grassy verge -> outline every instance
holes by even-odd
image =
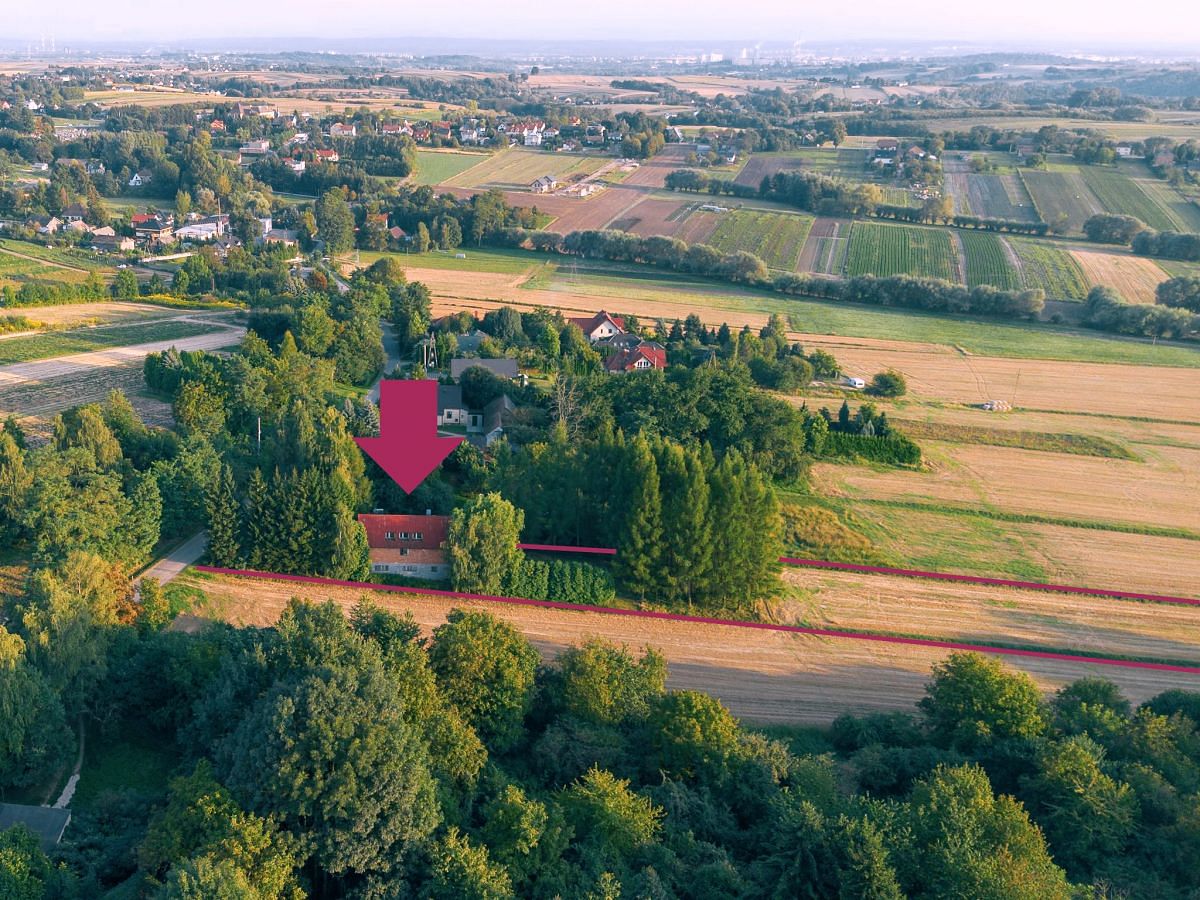
[[[1047,433],[1031,431],[990,428],[979,426],[913,421],[898,421],[897,424],[905,434],[914,439],[926,439],[1007,447],[1049,452],[1133,460],[1139,458],[1127,448],[1111,440],[1097,436],[1067,433]]]
[[[50,358],[71,354],[158,341],[192,337],[217,331],[218,327],[192,322],[170,321],[145,324],[122,325],[84,330],[37,335],[0,342],[0,365]]]

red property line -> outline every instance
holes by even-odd
[[[363,582],[197,565],[194,570],[215,574],[390,592],[431,595],[458,599],[613,615],[745,628],[889,644],[925,647],[944,650],[960,650],[1007,656],[1104,665],[1125,668],[1195,674],[1200,674],[1200,667],[991,646],[956,642],[904,637],[761,622],[713,618],[648,610],[614,608],[553,601],[548,601],[393,585],[382,585]]]
[[[558,545],[518,543],[517,547],[523,550],[570,553],[609,555],[615,556],[618,551],[614,548],[589,547]]]
[[[788,565],[804,567],[822,568],[863,573],[894,575],[957,582],[1096,596],[1153,602],[1200,606],[1200,599],[1055,584],[1019,581],[960,574],[843,563],[799,558],[781,557],[780,561]]]

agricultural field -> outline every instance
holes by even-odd
[[[716,227],[706,242],[724,252],[746,251],[760,257],[770,268],[791,271],[796,271],[802,250],[813,222],[812,217],[745,210],[735,210],[721,215]]]
[[[1084,222],[1093,215],[1104,211],[1102,205],[1092,194],[1078,171],[1073,169],[1066,171],[1044,171],[1022,170],[1020,176],[1034,203],[1041,220],[1052,225],[1065,215],[1066,229],[1071,232],[1081,232]]]
[[[1079,264],[1087,281],[1093,286],[1101,285],[1113,288],[1120,296],[1130,302],[1151,304],[1155,302],[1155,291],[1158,284],[1167,279],[1167,273],[1153,260],[1135,255],[1086,250],[1072,250],[1071,254]]]
[[[516,190],[525,191],[534,180],[547,175],[551,175],[565,182],[587,176],[602,167],[608,161],[604,157],[562,153],[554,153],[513,148],[496,153],[479,163],[447,179],[446,184],[463,188]]]
[[[945,230],[940,229],[861,222],[855,222],[850,232],[848,254],[847,271],[850,276],[870,274],[881,276],[904,274],[941,278],[950,281],[956,281],[955,251],[950,238]]]
[[[804,160],[793,153],[781,152],[773,153],[753,153],[734,180],[736,184],[753,187],[758,187],[764,177],[770,176],[783,171],[791,171],[805,167]]]
[[[1147,169],[1139,165],[1133,172],[1137,173],[1132,176],[1139,187],[1166,212],[1172,222],[1172,230],[1200,232],[1200,202],[1187,198],[1167,183],[1151,176]],[[1128,174],[1132,169],[1125,169]]]
[[[1012,261],[1011,252],[1000,236],[991,233],[963,230],[956,233],[965,254],[966,283],[970,287],[988,285],[1007,290],[1013,290],[1022,288],[1020,275]]]
[[[435,185],[447,182],[465,172],[472,167],[489,158],[484,154],[437,150],[424,150],[420,149],[416,151],[417,167],[410,180],[417,185]]]
[[[56,332],[0,341],[0,366],[104,349],[191,337],[223,330],[223,326],[203,322],[175,319],[161,322],[122,324]]]
[[[1144,191],[1137,183],[1116,171],[1084,165],[1080,170],[1088,187],[1109,213],[1133,216],[1155,230],[1171,230],[1176,224],[1172,216]]]
[[[18,288],[25,283],[68,284],[81,284],[93,270],[105,278],[110,277],[116,270],[75,252],[49,248],[37,244],[8,240],[0,241],[0,287],[11,286]]]
[[[806,271],[820,274],[841,275],[845,271],[848,243],[848,234],[852,226],[850,222],[827,218],[817,218],[810,229],[809,236],[802,251],[798,267],[802,271]]]
[[[1082,268],[1070,252],[1043,242],[1017,237],[1002,238],[1015,253],[1021,270],[1022,286],[1027,289],[1042,288],[1049,300],[1081,300],[1085,298],[1089,287]]]
[[[967,182],[968,198],[971,214],[982,217],[1021,222],[1039,222],[1038,213],[1023,183],[1018,176],[1008,175],[971,173],[965,176]]]
[[[179,315],[177,310],[145,303],[97,301],[91,302],[34,307],[0,308],[0,314],[22,315],[52,328],[60,328],[135,322],[144,319]]]
[[[888,710],[908,711],[922,695],[930,664],[946,655],[943,649],[872,644],[740,629],[697,623],[650,621],[638,618],[474,602],[429,596],[379,593],[370,598],[382,608],[395,612],[410,611],[426,636],[445,620],[452,608],[484,609],[527,634],[543,658],[548,660],[590,636],[602,634],[620,645],[656,647],[669,664],[668,688],[705,691],[719,697],[735,716],[755,723],[828,722],[847,711]],[[238,624],[272,626],[292,596],[315,601],[332,600],[348,612],[362,595],[359,589],[254,580],[187,572],[177,583],[206,595],[201,615]],[[1006,664],[1029,674],[1046,691],[1085,675],[1101,675],[1113,679],[1135,703],[1171,686],[1200,687],[1200,677],[1031,658],[1012,658]],[[787,576],[799,590],[798,573]]]
[[[674,237],[689,243],[707,243],[711,234],[722,219],[722,214],[699,209],[704,201],[697,201],[680,204],[675,198],[663,199],[648,197],[629,209],[624,217],[609,224],[611,228],[629,231],[645,237],[657,235]]]

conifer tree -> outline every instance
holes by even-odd
[[[242,556],[239,540],[239,511],[232,471],[228,465],[223,465],[219,476],[206,492],[205,500],[209,537],[209,556],[215,565],[233,568],[240,567]]]
[[[241,532],[241,548],[247,567],[254,569],[265,569],[264,553],[268,540],[268,508],[269,488],[260,469],[252,469],[247,485],[245,512]]]
[[[780,566],[778,559],[782,551],[781,536],[782,525],[778,503],[772,490],[755,467],[745,461],[739,452],[731,449],[710,475],[710,511],[714,534],[719,534],[719,539],[714,541],[709,593],[712,598],[736,604],[760,598],[771,589]]]
[[[626,518],[615,564],[615,573],[625,589],[643,599],[652,595],[658,584],[658,557],[662,535],[662,504],[659,478],[655,458],[646,439],[639,436],[628,447],[629,464],[626,470],[630,488],[627,493]]]

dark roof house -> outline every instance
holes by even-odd
[[[486,369],[499,377],[514,379],[519,376],[519,367],[516,359],[506,358],[491,359],[473,358],[455,358],[450,361],[450,368],[451,376],[457,379],[468,369],[477,366]]]
[[[43,850],[49,851],[59,843],[65,830],[71,819],[70,809],[7,803],[0,803],[0,833],[20,824],[25,826],[38,837]]]

